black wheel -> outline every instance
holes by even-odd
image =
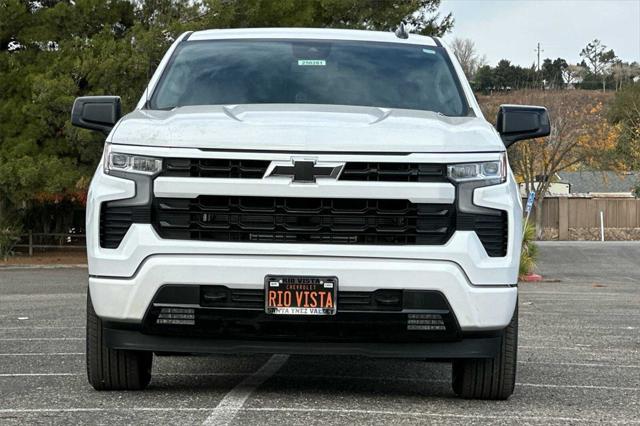
[[[452,383],[454,392],[462,397],[467,398],[494,400],[507,400],[514,390],[516,378],[517,350],[518,324],[518,308],[517,305],[510,323],[504,331],[500,350],[496,358],[459,360],[453,361],[452,376]]]
[[[86,351],[86,361],[88,381],[96,390],[141,390],[147,386],[151,378],[152,352],[135,351],[111,349],[106,346],[103,334],[103,326],[102,321],[95,313],[89,293],[87,299]]]

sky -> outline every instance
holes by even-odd
[[[541,43],[541,59],[562,57],[570,63],[580,63],[579,53],[586,44],[596,38],[609,48],[612,48],[620,59],[626,62],[640,61],[640,0],[442,0],[440,12],[444,15],[452,11],[455,22],[453,30],[443,38],[447,43],[457,37],[473,39],[479,53],[486,55],[489,65],[496,65],[499,60],[505,58],[515,64],[529,67],[536,59],[537,42]]]

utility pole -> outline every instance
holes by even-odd
[[[537,47],[534,51],[538,52],[537,53],[537,71],[540,71],[540,53],[545,51],[541,49],[541,47],[540,42],[537,43]]]

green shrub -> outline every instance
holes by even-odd
[[[532,272],[536,264],[538,253],[538,248],[535,243],[535,225],[531,222],[526,222],[523,226],[523,230],[522,249],[520,259],[519,275],[526,275]]]
[[[0,259],[7,260],[13,253],[13,249],[19,240],[22,229],[19,223],[13,222],[9,220],[0,218]]]

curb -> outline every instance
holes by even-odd
[[[543,277],[538,274],[533,273],[521,276],[520,275],[520,280],[524,282],[539,282],[543,281]]]
[[[5,270],[35,269],[68,269],[87,268],[87,264],[54,264],[50,265],[34,264],[17,264],[15,265],[0,265],[0,271]]]

